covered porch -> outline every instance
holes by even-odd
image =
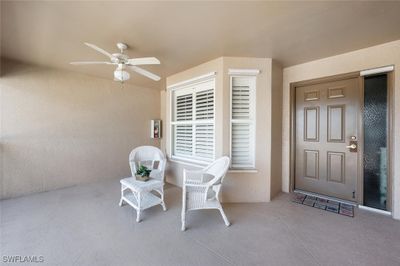
[[[136,212],[128,206],[122,208],[118,206],[120,185],[117,179],[99,182],[46,192],[8,200],[1,201],[3,225],[1,238],[2,254],[23,255],[43,255],[46,264],[55,265],[262,265],[400,265],[400,224],[393,218],[356,209],[355,217],[351,218],[291,202],[288,194],[281,194],[270,203],[236,203],[224,204],[226,213],[232,223],[230,227],[225,226],[218,211],[208,210],[188,213],[188,230],[184,233],[180,232],[181,189],[171,185],[166,186],[165,197],[168,208],[167,212],[163,212],[161,206],[145,210],[142,215],[143,222],[136,224]]]

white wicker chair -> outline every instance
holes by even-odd
[[[151,146],[142,146],[132,150],[129,156],[129,160],[132,176],[124,179],[120,180],[121,186],[121,198],[119,203],[120,207],[125,202],[132,206],[137,212],[137,217],[136,221],[140,223],[140,217],[141,211],[156,205],[161,205],[164,211],[166,211],[166,207],[164,201],[164,174],[166,162],[165,155],[158,148]],[[136,180],[135,175],[137,171],[137,165],[142,164],[153,170],[150,172],[150,179],[147,182]],[[150,192],[152,191],[156,191],[160,197]]]
[[[218,209],[222,216],[226,226],[230,225],[221,205],[218,198],[221,186],[226,173],[229,167],[230,159],[225,156],[215,161],[205,168],[197,171],[188,170],[184,169],[183,176],[183,198],[181,219],[182,221],[182,231],[185,231],[186,212],[190,210],[209,209]]]

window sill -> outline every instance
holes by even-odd
[[[173,163],[189,166],[201,168],[203,168],[209,164],[205,162],[191,162],[180,159],[174,158],[169,157],[168,160],[169,161]]]
[[[255,173],[253,174],[258,173],[258,170],[256,169],[230,169],[229,168],[228,173]]]

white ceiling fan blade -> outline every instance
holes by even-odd
[[[133,65],[151,65],[160,64],[160,62],[157,58],[153,57],[144,57],[142,58],[136,58],[130,59],[128,60],[128,64]]]
[[[96,45],[85,42],[84,44],[101,53],[107,56],[111,59],[114,57],[109,53],[101,48],[97,47]]]
[[[75,65],[83,65],[98,64],[115,64],[110,62],[94,61],[80,61],[78,62],[70,62],[70,64]]]
[[[129,68],[136,72],[153,80],[158,81],[161,79],[160,77],[142,68],[135,66],[129,66]]]

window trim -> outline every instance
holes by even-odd
[[[204,166],[215,160],[216,156],[216,103],[216,72],[211,72],[204,75],[199,76],[188,80],[176,83],[167,87],[169,94],[169,117],[168,115],[170,133],[168,149],[170,154],[169,159],[177,163],[188,163],[194,165]],[[186,121],[175,121],[174,106],[175,103],[174,96],[175,91],[188,89],[202,83],[206,83],[208,82],[212,82],[214,102],[213,111],[214,112],[213,119],[199,120],[201,121],[191,120],[190,122]],[[199,124],[213,124],[213,154],[211,159],[200,159],[194,156],[188,157],[178,155],[174,155],[175,136],[174,131],[174,126],[183,124],[189,124],[195,126]],[[195,148],[195,138],[192,138],[192,144]],[[193,119],[195,115],[195,108],[193,114]],[[193,135],[197,132],[193,129]],[[195,103],[195,98],[193,103]]]
[[[258,69],[229,69],[228,71],[228,75],[233,76],[254,76],[258,75],[261,71]]]
[[[231,172],[236,171],[236,172],[243,171],[256,171],[256,132],[257,108],[256,104],[257,92],[257,75],[261,71],[257,69],[229,69],[228,73],[230,76],[230,85],[229,90],[230,90],[229,121],[229,152],[231,160],[229,171]],[[245,122],[237,119],[232,119],[233,113],[233,78],[243,78],[245,77],[250,78],[251,80],[250,85],[253,90],[252,96],[250,99],[250,104],[252,107],[250,111],[253,115],[253,118],[248,120],[246,119],[246,124],[251,125],[252,129],[252,134],[251,141],[253,146],[252,155],[253,161],[251,165],[241,166],[240,165],[236,166],[233,165],[232,154],[233,150],[232,143],[233,124],[236,123]]]
[[[178,82],[168,86],[167,87],[168,90],[175,90],[183,88],[188,86],[192,86],[198,83],[201,83],[208,80],[215,79],[217,72],[209,72],[209,73],[192,78],[184,81]]]

